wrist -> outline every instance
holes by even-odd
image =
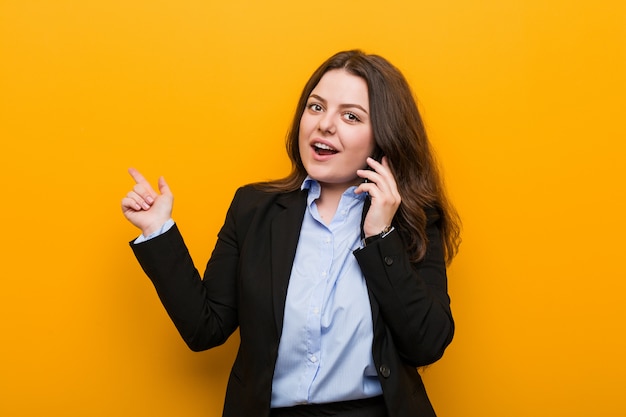
[[[151,237],[151,236],[163,233],[165,228],[167,227],[170,222],[173,223],[173,220],[170,218],[162,221],[156,222],[148,226],[142,230],[142,235],[147,238]]]
[[[380,233],[369,236],[367,236],[363,239],[362,240],[362,245],[365,246],[374,242],[380,239],[384,238],[391,233],[391,232],[396,229],[392,226],[390,225],[382,229]]]

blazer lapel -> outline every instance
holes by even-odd
[[[270,233],[271,249],[271,268],[273,303],[276,326],[279,338],[282,332],[284,311],[288,285],[306,206],[307,191],[297,191],[290,193],[282,194],[275,200],[279,210],[271,221]]]

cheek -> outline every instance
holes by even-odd
[[[311,117],[305,112],[302,116],[300,122],[299,127],[300,137],[304,137],[308,136],[311,130],[315,125],[315,120]]]
[[[355,147],[365,155],[370,156],[373,152],[375,148],[375,142],[372,135],[369,129],[362,132],[355,136],[352,141]]]
[[[308,135],[307,136],[307,131],[305,126],[301,123],[299,127],[298,128],[298,140],[301,147],[304,142],[305,142]]]
[[[299,128],[299,136],[298,134],[300,148],[308,146],[308,141],[311,135],[312,130],[315,129],[315,125],[310,117],[306,117],[306,112],[302,117],[300,121]]]

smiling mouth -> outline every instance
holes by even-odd
[[[338,151],[325,144],[321,143],[314,143],[312,146],[317,155],[333,155],[337,153],[338,153]]]

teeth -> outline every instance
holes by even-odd
[[[316,143],[313,145],[317,148],[321,149],[334,151],[334,149],[327,145],[322,143]]]

